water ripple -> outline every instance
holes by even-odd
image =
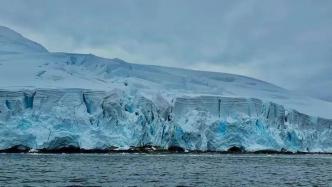
[[[199,155],[177,154],[156,155],[138,154],[51,154],[0,154],[0,186],[328,186],[332,186],[332,155],[233,155],[203,154]]]

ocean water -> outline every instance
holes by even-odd
[[[332,187],[332,155],[258,155],[244,154],[238,155],[216,154],[100,154],[0,154],[0,186],[265,186],[325,186]]]

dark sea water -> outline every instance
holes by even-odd
[[[201,154],[165,154],[161,155],[133,154],[0,154],[0,186],[115,186],[265,186],[332,186],[332,155],[249,155]]]

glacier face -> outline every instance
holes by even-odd
[[[125,90],[117,89],[106,91],[100,91],[81,89],[37,89],[33,90],[0,90],[0,151],[17,145],[21,145],[36,149],[58,149],[71,146],[86,149],[105,149],[109,148],[126,149],[150,145],[166,148],[176,146],[188,150],[215,151],[224,151],[234,146],[243,148],[248,151],[267,150],[277,150],[286,149],[290,151],[317,152],[332,152],[332,120],[306,115],[271,102],[264,102],[258,99],[214,96],[192,96],[168,98],[161,94],[157,94],[153,97],[148,98],[141,94],[129,92]]]
[[[332,152],[332,109],[332,103],[297,94],[272,84],[248,77],[231,74],[190,70],[128,63],[118,59],[107,59],[88,54],[55,53],[49,52],[43,46],[28,39],[8,28],[0,26],[0,151],[13,147],[52,150],[68,147],[87,149],[129,149],[133,147],[156,146],[164,149],[180,147],[186,150],[223,151],[233,147],[243,148],[248,151],[267,150],[282,150],[312,152]]]

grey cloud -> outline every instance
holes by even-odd
[[[28,1],[12,0],[3,0],[0,5],[0,24],[4,24],[43,44],[52,51],[90,52],[110,58],[117,57],[135,63],[139,63],[172,66],[204,70],[224,71],[229,73],[242,74],[266,80],[288,88],[307,93],[318,97],[330,99],[332,94],[331,82],[332,40],[332,2],[328,1],[299,0],[289,1],[283,0],[279,1],[269,0],[264,1],[256,0],[237,0],[233,1],[213,0],[204,1],[198,0],[144,0],[140,1],[126,0],[121,1],[105,0],[88,1],[74,0],[69,1],[63,0],[32,0]]]

